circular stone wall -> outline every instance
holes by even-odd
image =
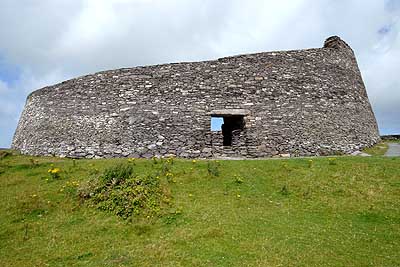
[[[35,91],[29,95],[12,143],[13,148],[30,155],[52,155],[74,157],[147,157],[170,154],[182,157],[203,157],[222,156],[259,157],[281,155],[301,156],[306,155],[323,155],[352,152],[374,144],[379,140],[378,129],[353,52],[349,46],[337,37],[330,37],[323,48],[293,51],[271,52],[228,57],[212,61],[170,64],[122,69],[102,72],[70,80]],[[211,116],[225,117],[225,132],[210,130]],[[231,142],[228,146],[226,139],[229,133]]]

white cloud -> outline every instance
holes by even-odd
[[[19,81],[7,90],[7,101],[16,107],[15,113],[20,114],[27,92],[69,78],[106,69],[171,62],[211,59],[241,53],[315,47],[321,47],[325,38],[331,35],[339,35],[352,46],[356,54],[372,102],[382,129],[397,129],[400,133],[400,111],[396,110],[400,101],[399,86],[396,75],[399,71],[400,46],[399,35],[400,6],[397,0],[378,0],[374,1],[352,0],[283,0],[279,1],[267,0],[244,1],[238,0],[74,0],[58,0],[26,1],[2,0],[0,4],[0,35],[4,37],[0,43],[0,56],[23,70]]]

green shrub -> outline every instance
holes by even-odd
[[[138,216],[150,218],[161,214],[162,207],[170,203],[169,191],[163,186],[159,177],[155,175],[139,176],[134,176],[132,165],[128,163],[119,165],[106,169],[103,174],[99,178],[91,180],[88,184],[83,186],[79,189],[78,194],[82,199],[87,201],[92,205],[101,210],[113,213],[122,218],[127,219],[133,216]]]

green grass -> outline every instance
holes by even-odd
[[[388,140],[384,140],[385,142],[390,143],[400,143],[400,139],[392,139]]]
[[[171,170],[174,176],[173,182],[167,184],[171,193],[172,205],[163,217],[137,218],[132,221],[120,219],[114,215],[87,206],[65,188],[67,183],[83,184],[91,177],[98,175],[106,168],[128,160],[124,159],[94,160],[79,160],[39,157],[32,161],[31,157],[15,155],[0,159],[0,266],[400,266],[400,158],[370,157],[338,157],[335,161],[327,158],[303,159],[237,161],[219,161],[218,176],[209,175],[207,161],[176,160]],[[151,160],[136,160],[134,170],[136,174],[144,175],[153,173],[160,167]],[[52,165],[61,169],[61,179],[52,181],[47,171]]]
[[[390,143],[387,141],[381,142],[369,148],[362,149],[364,150],[362,151],[373,156],[382,156],[386,153],[388,149],[388,144],[386,143]]]
[[[391,143],[399,143],[400,141],[400,140],[385,140],[369,148],[362,149],[364,150],[362,151],[373,156],[384,156],[387,151],[389,147],[388,144]]]

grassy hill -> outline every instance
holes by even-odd
[[[78,196],[89,180],[100,178],[106,169],[121,163],[133,165],[134,176],[151,177],[162,174],[165,162],[140,159],[76,160],[3,154],[0,165],[0,266],[400,266],[400,158],[360,157],[234,161],[173,160],[167,175],[159,176],[161,188],[166,194],[156,212],[136,215],[126,219],[117,216],[115,210],[109,212],[101,210],[96,206]],[[60,169],[54,177],[49,170]]]

